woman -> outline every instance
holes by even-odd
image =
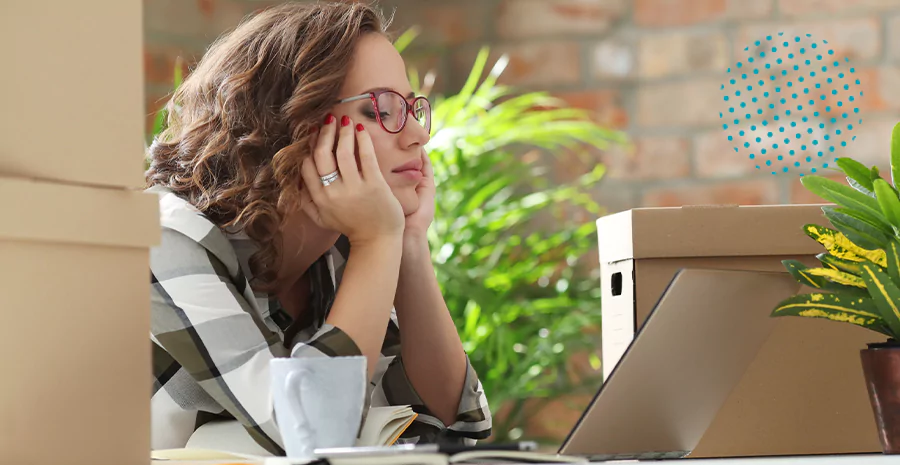
[[[273,454],[284,454],[268,390],[268,361],[274,357],[366,356],[372,406],[411,404],[420,415],[402,441],[470,441],[490,435],[491,417],[481,385],[464,352],[434,275],[425,233],[433,219],[435,189],[431,164],[423,149],[429,138],[431,109],[427,99],[413,96],[402,59],[384,33],[385,23],[374,9],[357,3],[285,4],[259,13],[214,43],[169,103],[169,127],[150,148],[149,190],[160,194],[163,242],[151,252],[152,331],[154,366],[152,404],[154,449],[183,447],[194,430],[211,419],[237,418],[257,443]]]

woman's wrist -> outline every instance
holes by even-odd
[[[426,257],[430,260],[430,249],[426,235],[412,234],[404,234],[402,243],[403,257],[405,263],[411,259],[418,259]]]

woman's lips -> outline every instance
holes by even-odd
[[[410,161],[394,169],[393,172],[409,180],[418,182],[424,175],[422,171],[423,166],[423,162],[421,158],[418,158]]]
[[[418,182],[420,180],[424,177],[423,171],[412,169],[407,169],[409,170],[393,171],[397,174],[409,180]]]

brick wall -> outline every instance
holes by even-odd
[[[439,71],[438,89],[458,89],[479,46],[489,44],[496,53],[509,53],[511,60],[502,81],[528,89],[549,90],[576,106],[591,110],[599,122],[625,131],[635,143],[633,152],[613,151],[597,155],[610,168],[606,180],[597,186],[597,199],[614,212],[629,207],[709,203],[761,204],[818,201],[806,193],[794,175],[775,176],[757,171],[747,160],[734,154],[718,124],[718,90],[726,68],[736,61],[737,53],[757,37],[783,30],[811,33],[832,43],[837,53],[848,57],[859,70],[866,94],[862,104],[864,122],[846,154],[870,163],[887,164],[890,129],[900,117],[900,46],[900,0],[457,0],[449,3],[433,0],[383,0],[379,4],[395,14],[394,29],[399,31],[413,25],[423,26],[423,32],[407,55],[409,61]],[[154,107],[169,90],[174,57],[181,54],[190,65],[218,34],[234,26],[242,16],[274,2],[256,0],[145,0],[146,65],[148,106]]]

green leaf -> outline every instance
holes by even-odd
[[[810,268],[804,271],[804,273],[814,276],[823,277],[834,283],[866,289],[866,285],[860,277],[853,274],[829,267],[823,267],[821,268]]]
[[[406,50],[406,49],[415,39],[419,35],[420,31],[420,27],[414,26],[407,29],[399,36],[395,39],[394,44],[395,49],[400,53]]]
[[[892,181],[895,188],[900,188],[900,169],[900,123],[897,123],[892,130],[891,147],[891,169]]]
[[[804,264],[796,260],[783,260],[782,263],[786,269],[798,282],[811,288],[843,293],[847,295],[860,296],[865,297],[869,295],[863,290],[856,287],[843,285],[830,281],[824,277],[811,274],[808,272],[809,268]]]
[[[813,224],[808,224],[804,226],[804,232],[809,236],[824,246],[828,252],[839,258],[856,261],[870,260],[880,265],[884,265],[886,261],[884,250],[871,250],[865,249],[852,242],[844,235],[840,232],[830,228]]]
[[[896,227],[900,227],[900,200],[895,192],[887,182],[881,179],[874,180],[874,187],[878,204],[880,205],[882,212],[889,222]]]
[[[887,260],[887,271],[894,284],[900,286],[900,243],[895,239],[890,241],[885,248]]]
[[[176,90],[180,87],[183,81],[183,60],[181,56],[177,56],[175,62],[173,81],[173,89]]]
[[[851,187],[864,194],[870,197],[875,198],[875,193],[872,191],[866,188],[854,180],[848,177],[847,179],[848,183]]]
[[[167,111],[163,108],[158,110],[156,114],[154,119],[154,123],[151,135],[151,139],[157,137],[165,128],[167,116]]]
[[[866,222],[844,213],[838,209],[831,207],[823,207],[823,212],[825,216],[837,230],[844,234],[849,239],[854,243],[866,249],[873,249],[882,248],[890,241],[889,237],[880,230]]]
[[[871,215],[861,211],[852,209],[830,206],[825,206],[821,208],[826,215],[830,212],[835,212],[854,218],[863,222],[883,233],[884,235],[889,236],[893,235],[893,227],[885,223],[881,222],[876,218]],[[875,194],[873,192],[873,199]]]
[[[815,257],[824,265],[845,272],[850,273],[857,276],[861,276],[863,270],[860,262],[842,259],[836,257],[827,253],[820,253]]]
[[[811,175],[802,177],[801,182],[808,190],[824,199],[844,207],[853,209],[862,210],[876,218],[881,222],[887,223],[887,221],[882,213],[878,202],[874,199],[850,187],[820,176]]]
[[[846,296],[830,293],[799,294],[788,298],[779,303],[771,313],[772,317],[795,316],[815,318],[825,318],[833,321],[844,322],[863,327],[890,336],[890,332],[886,330],[885,323],[879,313],[879,309],[871,298]]]
[[[862,264],[864,271],[862,277],[872,298],[880,311],[881,316],[885,321],[887,327],[891,330],[893,338],[900,339],[900,289],[894,284],[889,276],[878,266],[870,262]]]
[[[836,163],[847,176],[852,181],[856,183],[867,191],[872,192],[874,191],[872,174],[869,168],[857,161],[850,158],[844,157],[837,159]]]

